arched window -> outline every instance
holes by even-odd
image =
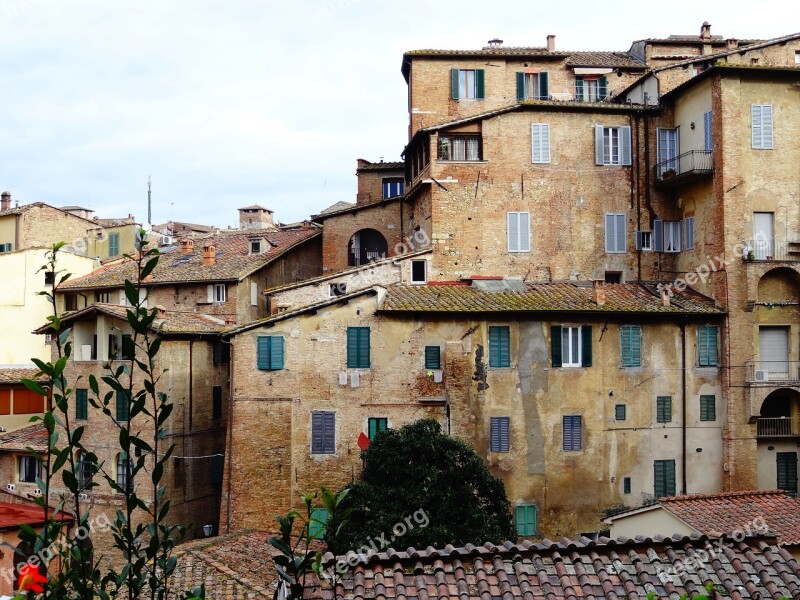
[[[77,465],[77,478],[80,485],[83,486],[89,483],[93,476],[93,463],[91,455],[85,452],[79,454]]]
[[[388,249],[387,241],[381,233],[373,229],[364,229],[355,233],[351,238],[349,244],[349,266],[358,266],[366,264],[371,261],[387,257]]]
[[[133,467],[133,463],[132,459],[128,458],[126,453],[123,452],[117,455],[117,485],[124,490],[132,493],[134,483],[132,473]]]

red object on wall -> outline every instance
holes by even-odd
[[[358,439],[358,445],[362,451],[366,451],[370,445],[370,441],[368,436],[364,432],[360,432]]]

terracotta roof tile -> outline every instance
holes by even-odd
[[[560,59],[565,59],[565,64],[569,66],[593,66],[646,68],[646,64],[627,51],[551,51],[544,47],[528,47],[491,46],[476,50],[419,49],[406,52],[405,56],[416,57],[469,57],[473,56],[480,57],[486,56],[505,57],[536,57]]]
[[[469,285],[437,285],[431,282],[426,286],[401,285],[390,287],[380,310],[384,312],[475,313],[520,312],[570,312],[694,314],[722,315],[723,311],[715,306],[712,300],[688,288],[682,293],[676,292],[668,306],[663,306],[655,283],[645,283],[605,284],[606,301],[602,306],[598,306],[593,299],[592,285],[583,282],[539,283],[523,283],[518,281],[513,286],[502,289],[503,282],[486,281],[490,284],[499,284],[497,291],[482,289],[475,284]]]
[[[381,162],[371,163],[367,162],[360,165],[357,169],[357,171],[372,171],[399,170],[403,170],[405,167],[405,163],[401,161],[397,161],[395,162]]]
[[[344,201],[340,201],[322,210],[319,214],[325,214],[337,212],[342,210],[346,210],[352,208],[356,206],[356,204]]]
[[[42,423],[39,422],[8,432],[0,434],[0,451],[8,451],[21,452],[26,451],[29,447],[38,452],[46,452],[47,448],[47,433],[46,429]]]
[[[38,368],[34,367],[0,367],[0,383],[20,383],[22,379],[34,379],[42,381],[46,379],[44,376],[39,374]]]
[[[194,252],[182,255],[178,246],[164,249],[158,265],[148,279],[147,284],[217,281],[237,281],[252,272],[266,265],[292,247],[321,234],[317,227],[304,227],[293,230],[281,231],[270,230],[222,231],[215,234],[194,239]],[[84,276],[68,280],[58,288],[62,290],[99,288],[123,286],[125,279],[135,279],[135,263],[127,258],[104,266]],[[263,237],[271,245],[265,253],[254,255],[249,254],[249,240],[254,237]],[[216,246],[216,264],[209,266],[202,265],[201,248],[207,243]]]

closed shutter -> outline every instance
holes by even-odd
[[[550,128],[549,124],[532,124],[532,163],[549,163],[551,159],[550,156]]]
[[[510,440],[509,436],[510,422],[510,417],[490,417],[490,450],[493,452],[508,452],[510,448]]]
[[[128,394],[125,392],[116,391],[116,420],[119,421],[124,422],[129,420],[130,408],[130,400]]]
[[[347,368],[370,368],[370,327],[349,327],[347,331]]]
[[[595,128],[595,161],[596,165],[605,165],[604,154],[604,149],[603,126],[597,125]]]
[[[686,217],[684,221],[685,223],[685,250],[692,250],[695,248],[694,231],[694,217]]]
[[[700,395],[700,421],[716,421],[715,402],[715,395]]]
[[[659,396],[657,399],[657,423],[668,423],[672,421],[672,411],[671,396]]]
[[[659,498],[676,495],[675,460],[656,460],[654,463],[654,494],[656,498]]]
[[[797,486],[797,452],[778,452],[776,456],[777,466],[777,488],[796,495],[798,489]]]
[[[459,99],[459,70],[454,68],[451,71],[451,99]]]
[[[664,252],[664,246],[663,223],[664,221],[656,219],[653,223],[653,250],[656,252]]]
[[[325,535],[327,525],[329,518],[329,511],[324,508],[313,508],[311,515],[311,519],[309,523],[309,527],[308,534],[310,539],[322,539]]]
[[[582,447],[582,425],[581,416],[577,415],[567,415],[562,418],[563,426],[563,450],[568,451],[580,450]]]
[[[270,366],[271,370],[279,370],[284,368],[284,340],[283,336],[270,336]]]
[[[440,369],[441,367],[440,346],[425,346],[425,369]]]
[[[551,367],[562,367],[563,362],[562,353],[562,327],[559,325],[551,326]]]
[[[605,99],[607,95],[607,77],[603,76],[598,79],[598,99],[601,100]]]
[[[519,242],[518,244],[519,252],[530,252],[530,216],[528,212],[520,212],[518,221],[519,223]]]
[[[631,478],[626,476],[623,480],[623,493],[628,494],[632,493],[631,492]]]
[[[119,253],[119,233],[112,233],[108,235],[109,245],[109,257],[117,256]]]
[[[520,505],[516,507],[515,514],[516,531],[518,536],[531,536],[536,535],[537,529],[537,509],[536,505]]]
[[[621,163],[623,165],[632,165],[632,155],[631,132],[630,126],[624,126],[620,128]]]
[[[605,249],[606,253],[625,253],[627,249],[626,232],[626,218],[625,214],[605,214]]]
[[[581,366],[586,367],[592,367],[592,327],[588,325],[581,326],[581,334],[582,338],[581,345]]]
[[[76,411],[75,418],[77,419],[84,420],[88,418],[88,389],[76,389]]]
[[[705,151],[709,152],[713,149],[712,132],[712,112],[708,112],[704,113],[704,147]]]
[[[539,83],[540,87],[539,94],[539,98],[543,100],[548,100],[549,96],[548,72],[541,72],[539,76]]]
[[[250,301],[252,306],[258,306],[258,287],[256,282],[250,282]]]
[[[312,454],[333,454],[335,451],[335,412],[314,412],[312,415]]]
[[[485,73],[484,69],[475,69],[476,91],[475,95],[476,99],[484,99],[485,95]]]
[[[270,370],[270,336],[259,336],[257,339],[257,368],[260,370]]]
[[[387,418],[368,418],[368,436],[371,441],[373,441],[378,433],[382,432],[387,430],[388,426],[388,422]]]
[[[622,421],[626,420],[626,405],[622,404],[617,404],[615,407],[615,420]]]
[[[508,326],[489,326],[489,361],[490,367],[510,367],[510,331]]]
[[[508,252],[519,252],[519,213],[515,212],[509,212],[507,215],[507,220]]]
[[[525,74],[522,72],[516,72],[516,85],[517,101],[521,101],[525,100],[524,80]]]
[[[224,456],[220,454],[215,454],[212,458],[211,483],[217,486],[221,485],[223,481],[224,469]]]
[[[755,104],[751,106],[751,146],[755,149],[773,149],[773,113],[771,105],[761,105]]]
[[[621,341],[621,361],[623,367],[636,367],[641,366],[641,326],[622,326],[620,331]]]
[[[717,326],[711,325],[700,325],[698,328],[698,362],[699,366],[718,366],[718,330]]]

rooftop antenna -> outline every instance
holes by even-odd
[[[148,225],[152,226],[151,209],[151,178],[152,177],[148,176]]]

